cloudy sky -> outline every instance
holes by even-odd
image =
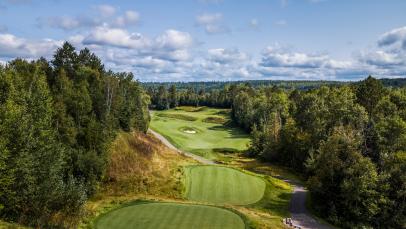
[[[42,56],[50,59],[54,51],[65,41],[69,41],[79,49],[87,47],[101,57],[107,68],[117,71],[132,71],[140,81],[189,81],[263,79],[357,80],[371,74],[377,77],[406,77],[406,1],[402,0],[224,0],[144,0],[107,1],[85,0],[0,0],[0,63],[4,63],[17,57],[32,59]]]

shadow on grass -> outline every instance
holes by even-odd
[[[266,183],[266,187],[263,198],[255,204],[249,205],[254,208],[265,209],[271,211],[273,215],[283,218],[290,216],[289,210],[289,206],[290,200],[292,195],[290,187],[284,188],[278,186],[280,185],[275,185],[272,183],[276,181],[269,181],[273,178],[264,178]]]
[[[230,136],[226,138],[246,138],[248,135],[244,131],[237,128],[233,126],[219,125],[215,125],[217,126],[213,126],[206,129],[216,131],[222,131],[227,132]]]

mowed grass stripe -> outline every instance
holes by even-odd
[[[228,204],[245,205],[254,203],[260,200],[264,193],[266,185],[262,179],[256,176],[250,175],[235,169],[218,166],[194,166],[190,167],[187,166],[186,179],[187,184],[186,197],[191,200],[219,204]]]
[[[139,228],[146,229],[169,229],[208,228],[241,229],[245,228],[244,222],[240,216],[228,210],[209,206],[168,203],[149,203],[145,204],[138,204],[114,210],[100,217],[96,222],[96,229],[103,229],[111,228],[120,229]]]

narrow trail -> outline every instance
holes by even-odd
[[[281,178],[280,176],[276,178],[281,179],[290,184],[294,187],[290,204],[289,208],[291,213],[291,217],[294,225],[298,226],[302,229],[335,229],[328,225],[323,224],[314,219],[306,208],[306,200],[307,190],[301,185],[291,180]],[[168,147],[186,156],[190,157],[203,164],[213,165],[217,163],[213,161],[194,154],[182,151],[177,148],[164,137],[160,134],[156,132],[149,128],[148,132],[152,134]]]

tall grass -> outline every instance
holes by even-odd
[[[105,188],[104,187],[105,194],[116,195],[132,194],[141,193],[153,195],[163,195],[169,197],[181,197],[181,193],[183,189],[183,185],[181,181],[182,171],[179,167],[179,162],[185,159],[180,155],[164,146],[160,141],[148,135],[134,132],[135,133],[121,133],[113,143],[107,169]]]

